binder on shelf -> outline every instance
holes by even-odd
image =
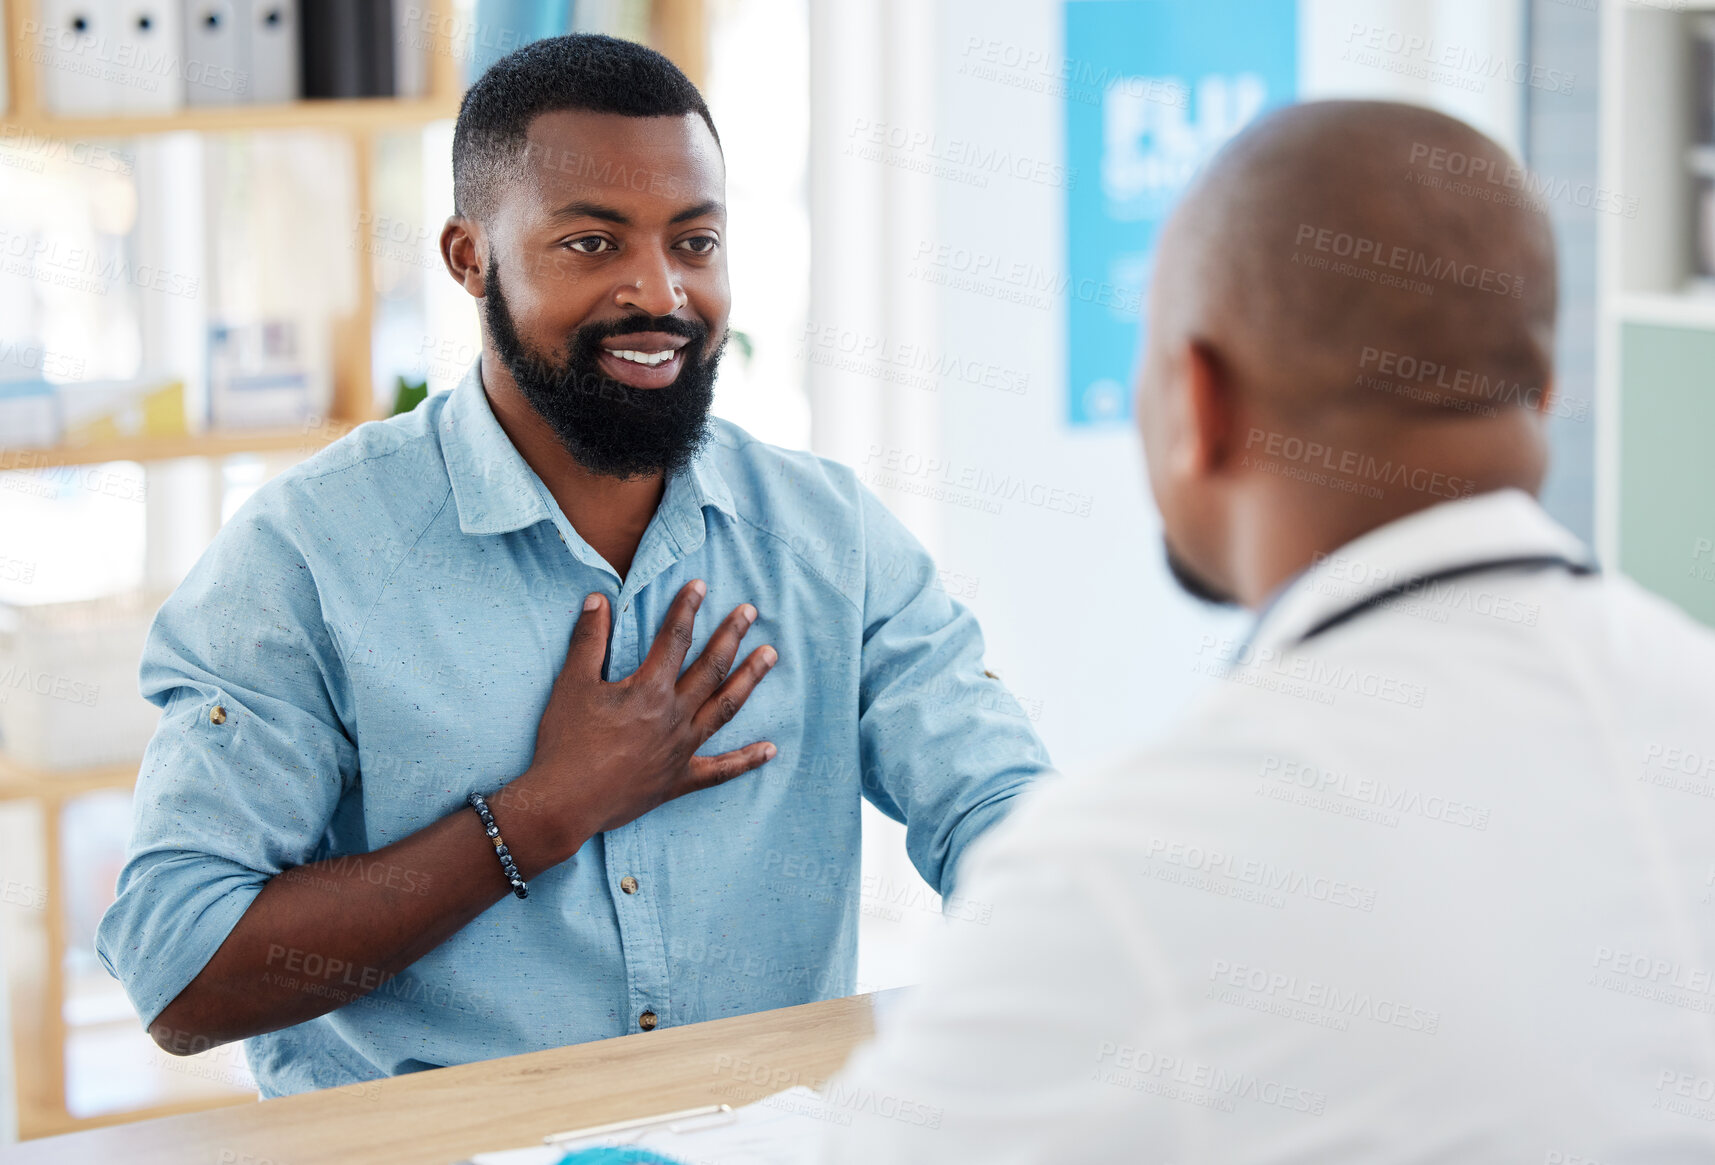
[[[249,99],[257,103],[280,103],[294,101],[300,96],[299,35],[299,12],[296,0],[233,0],[240,33],[239,57],[251,78]]]
[[[209,423],[213,429],[275,428],[306,425],[317,414],[325,412],[330,383],[326,328],[322,325],[294,319],[271,319],[243,325],[215,323],[209,329],[208,372]]]
[[[1715,292],[1715,173],[1695,175],[1694,180],[1694,226],[1695,232],[1693,262],[1694,278],[1691,289],[1706,294]]]
[[[431,12],[428,6],[420,0],[402,0],[393,4],[394,40],[394,94],[400,98],[419,99],[428,95],[428,58],[432,38],[428,23]]]
[[[247,101],[250,84],[248,72],[240,58],[238,29],[232,0],[187,0],[184,13],[184,67],[186,104],[193,106],[231,105]]]
[[[114,66],[110,74],[112,108],[129,113],[168,113],[178,110],[184,102],[184,82],[181,72],[180,0],[116,0],[113,14]]]
[[[1691,21],[1691,124],[1693,142],[1685,157],[1692,185],[1690,277],[1688,290],[1705,295],[1715,292],[1715,15],[1697,15]]]
[[[357,4],[350,0],[301,0],[300,18],[301,64],[301,93],[304,98],[350,98],[362,95],[363,52],[361,43],[365,24]]]
[[[49,112],[62,115],[89,115],[109,112],[113,105],[113,89],[103,74],[103,50],[110,56],[116,8],[115,0],[40,0],[38,41],[43,100]]]
[[[1694,140],[1697,145],[1715,147],[1715,16],[1696,17],[1692,25],[1693,81],[1693,124]]]
[[[361,24],[359,42],[361,56],[360,95],[392,97],[396,92],[394,62],[395,33],[392,0],[350,0],[358,10]]]

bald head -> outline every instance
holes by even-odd
[[[1309,540],[1347,539],[1402,515],[1457,496],[1509,486],[1537,489],[1546,463],[1540,420],[1550,385],[1557,289],[1553,241],[1546,215],[1523,193],[1524,171],[1501,146],[1463,123],[1429,109],[1395,103],[1342,101],[1291,106],[1259,120],[1228,144],[1198,176],[1162,235],[1152,286],[1139,407],[1153,483],[1177,562],[1210,591],[1238,596],[1270,583],[1275,563],[1295,556]],[[1365,480],[1340,468],[1374,459],[1422,469],[1433,490]],[[1269,452],[1310,446],[1340,452],[1332,468],[1273,464]],[[1292,541],[1292,546],[1249,545],[1246,523],[1255,521],[1263,542]]]
[[[1462,407],[1454,381],[1459,371],[1540,387],[1550,378],[1556,295],[1553,241],[1546,218],[1517,190],[1523,172],[1502,147],[1464,123],[1429,109],[1394,103],[1342,101],[1292,106],[1256,122],[1220,152],[1188,192],[1164,239],[1156,288],[1161,291],[1159,326],[1206,339],[1220,348],[1246,383],[1295,414],[1333,406],[1413,412],[1413,404],[1479,417],[1484,409]],[[1375,380],[1405,381],[1400,392],[1365,386],[1364,372]],[[1383,353],[1391,371],[1404,364],[1410,376],[1382,375]]]

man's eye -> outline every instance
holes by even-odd
[[[566,244],[569,248],[585,254],[596,254],[611,248],[611,242],[600,236],[588,236],[572,240]]]
[[[681,245],[693,253],[699,255],[706,255],[711,253],[718,247],[718,241],[711,236],[696,236],[683,241]]]

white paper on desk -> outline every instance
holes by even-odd
[[[686,1121],[686,1131],[657,1128],[614,1137],[595,1137],[545,1146],[478,1154],[469,1159],[468,1165],[557,1165],[567,1151],[607,1146],[648,1149],[685,1165],[799,1165],[811,1158],[829,1122],[849,1123],[850,1114],[827,1102],[809,1087],[799,1086],[735,1109],[733,1121],[708,1125],[695,1120]]]

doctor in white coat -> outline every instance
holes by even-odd
[[[1118,766],[1045,786],[967,857],[958,881],[976,922],[953,925],[928,977],[834,1085],[852,1121],[829,1127],[826,1157],[843,1162],[1492,1163],[1610,1165],[1715,1161],[1715,635],[1592,560],[1535,502],[1545,469],[1555,302],[1554,250],[1546,218],[1496,185],[1430,183],[1452,159],[1503,176],[1514,163],[1496,143],[1442,114],[1403,105],[1345,102],[1294,106],[1253,125],[1208,166],[1166,231],[1155,278],[1138,416],[1175,574],[1199,594],[1259,612],[1248,643],[1210,644],[1188,665],[1223,679],[1167,740]]]

